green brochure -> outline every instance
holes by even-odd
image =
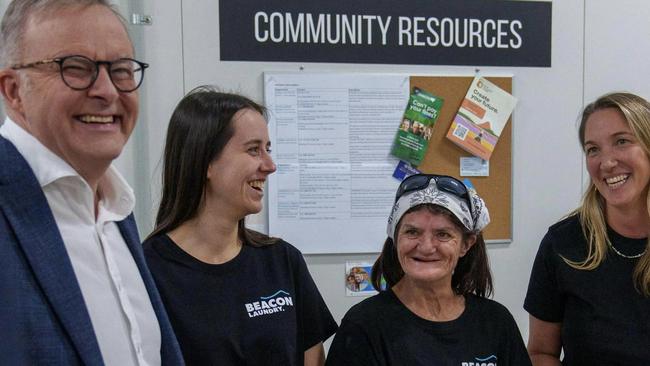
[[[420,164],[424,157],[428,144],[433,132],[433,128],[442,107],[443,99],[426,92],[416,87],[414,87],[395,138],[391,154],[416,166]]]

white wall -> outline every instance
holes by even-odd
[[[629,91],[650,100],[650,2],[641,0],[621,0],[614,3],[610,1],[602,0],[594,1],[585,1],[585,52],[587,56],[584,63],[585,76],[584,85],[584,97],[586,104],[601,95],[613,91]],[[583,182],[588,182],[588,173],[583,168]]]

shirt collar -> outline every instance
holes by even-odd
[[[41,187],[44,187],[53,182],[64,177],[74,176],[78,176],[77,172],[61,158],[52,152],[33,136],[13,121],[7,117],[4,123],[0,128],[0,134],[12,143],[27,162],[34,173]]]
[[[0,129],[0,134],[14,145],[33,171],[39,184],[43,188],[60,180],[67,177],[73,177],[82,181],[87,185],[86,181],[66,162],[47,148],[37,139],[13,121],[7,117]],[[135,197],[132,189],[120,173],[111,165],[99,182],[99,189],[101,196],[100,205],[106,212],[106,219],[113,221],[118,221],[127,217],[133,210],[135,202]]]
[[[101,195],[100,205],[107,211],[106,221],[120,221],[127,217],[134,209],[135,201],[135,196],[133,191],[123,176],[118,172],[116,168],[111,165],[109,167],[99,183],[99,188]]]

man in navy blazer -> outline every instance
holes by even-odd
[[[119,156],[135,125],[138,112],[138,92],[147,64],[135,59],[133,46],[121,16],[104,0],[14,0],[9,6],[0,25],[0,87],[7,117],[0,128],[0,364],[104,365],[175,365],[183,363],[181,353],[151,275],[146,266],[132,213],[134,202],[133,191],[110,163]]]

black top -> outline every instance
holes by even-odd
[[[459,318],[445,322],[432,322],[419,317],[402,304],[392,291],[388,290],[361,302],[350,309],[345,316],[330,348],[326,365],[330,366],[391,365],[426,366],[496,365],[503,366],[511,365],[524,366],[531,364],[524,344],[514,319],[505,307],[494,301],[472,295],[466,296],[466,308]]]
[[[325,340],[336,331],[337,326],[313,282],[301,253],[291,245],[283,241],[259,248],[244,245],[238,255],[227,263],[216,265],[201,262],[182,250],[166,235],[159,235],[144,242],[145,255],[167,310],[187,365],[304,365],[304,351]]]
[[[597,269],[591,271],[574,269],[567,265],[561,256],[574,261],[583,261],[587,252],[587,242],[582,232],[577,216],[571,216],[550,227],[540,246],[534,264],[524,307],[530,314],[544,321],[562,323],[561,335],[564,354],[563,365],[650,365],[650,298],[645,297],[635,290],[633,279],[634,268],[639,259],[624,258],[609,250],[606,258]],[[647,239],[627,239],[608,228],[608,235],[614,247],[620,252],[629,255],[641,253],[647,245]]]

